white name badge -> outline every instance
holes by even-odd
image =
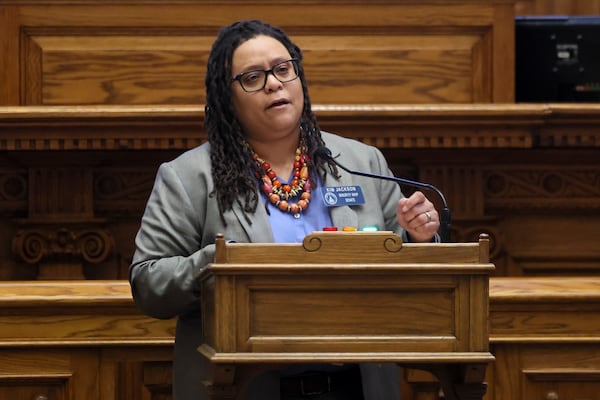
[[[360,186],[339,186],[335,187],[320,187],[323,201],[327,207],[344,206],[361,205],[365,203],[364,197]]]

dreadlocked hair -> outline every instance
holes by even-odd
[[[318,174],[324,182],[326,176],[327,166],[332,174],[337,175],[337,167],[330,161],[314,157],[316,149],[324,145],[316,118],[312,110],[302,63],[302,54],[300,48],[292,42],[282,30],[258,20],[249,20],[234,23],[221,29],[212,47],[208,60],[205,84],[206,88],[205,127],[210,145],[210,153],[214,186],[211,196],[216,196],[221,217],[224,223],[223,213],[232,209],[234,203],[238,203],[246,214],[254,213],[259,202],[257,181],[260,171],[253,158],[252,152],[246,144],[246,138],[231,103],[232,63],[233,53],[242,43],[261,35],[272,37],[282,43],[293,58],[298,60],[298,74],[301,81],[304,97],[303,111],[300,121],[300,127],[309,157],[308,165],[311,172],[311,184],[316,188],[315,181]]]

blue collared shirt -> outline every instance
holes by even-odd
[[[302,242],[306,235],[313,233],[315,231],[321,231],[325,227],[331,226],[332,223],[328,208],[326,207],[321,194],[317,188],[313,188],[311,192],[311,199],[307,209],[299,214],[299,218],[295,218],[292,213],[281,211],[266,199],[266,194],[262,196],[265,202],[267,202],[270,214],[269,218],[274,237],[275,243],[291,243]],[[277,177],[281,182],[285,182],[281,177]],[[317,185],[321,184],[319,178]]]

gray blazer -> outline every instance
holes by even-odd
[[[129,274],[133,297],[139,308],[147,315],[163,319],[178,317],[175,341],[174,368],[174,400],[203,400],[205,396],[199,378],[207,364],[196,350],[200,344],[201,320],[199,310],[199,289],[197,278],[203,269],[214,259],[214,240],[217,233],[223,233],[226,239],[241,242],[273,242],[273,235],[265,208],[259,205],[254,215],[246,216],[237,204],[224,215],[227,225],[223,225],[215,198],[209,195],[213,189],[209,145],[207,143],[184,153],[175,159],[160,166],[135,240],[136,248]],[[396,206],[402,195],[397,183],[352,175],[340,170],[340,180],[328,175],[325,186],[359,185],[365,198],[365,205],[332,207],[329,212],[334,226],[378,226],[380,230],[389,230],[404,234],[396,219]],[[323,132],[323,139],[338,161],[349,168],[381,174],[391,174],[384,158],[379,150],[354,140]],[[365,400],[387,400],[399,398],[399,370],[395,364],[361,364]],[[277,400],[279,396],[278,376],[266,373],[255,379],[249,387],[247,400]]]

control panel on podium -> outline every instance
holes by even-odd
[[[242,392],[245,384],[258,371],[299,363],[348,363],[391,362],[429,371],[438,377],[447,399],[480,399],[485,393],[484,377],[487,364],[493,360],[488,343],[488,280],[494,266],[489,261],[489,240],[483,235],[476,243],[403,243],[401,237],[391,232],[313,232],[300,243],[230,243],[220,234],[216,239],[215,261],[201,275],[201,303],[203,319],[202,344],[198,350],[211,365],[211,372],[202,378],[212,399],[230,399]]]

